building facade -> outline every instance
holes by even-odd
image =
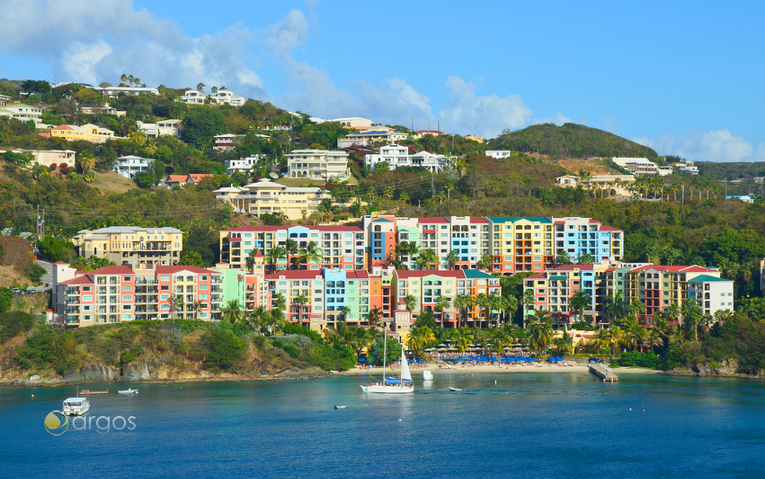
[[[288,167],[288,176],[295,178],[304,178],[325,181],[332,179],[343,181],[347,180],[350,176],[350,170],[348,166],[348,154],[343,151],[324,150],[312,149],[303,149],[299,150],[295,150],[286,155]]]
[[[249,214],[258,217],[263,214],[276,214],[283,213],[289,220],[297,220],[318,210],[323,199],[331,199],[331,195],[324,189],[317,187],[288,187],[263,178],[257,182],[248,184],[243,187],[224,187],[214,191],[217,199],[231,204],[237,212]]]
[[[170,227],[154,228],[147,228],[132,226],[113,226],[94,230],[82,230],[73,238],[73,242],[80,256],[87,258],[93,256],[104,258],[119,265],[126,265],[137,271],[152,270],[159,266],[168,266],[178,264],[183,246],[183,231]]]

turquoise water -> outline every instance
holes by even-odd
[[[109,385],[110,395],[91,397],[91,429],[75,430],[73,422],[63,434],[55,438],[44,429],[44,418],[77,390],[73,387],[49,388],[0,388],[0,477],[150,477],[219,478],[238,477],[481,477],[546,478],[550,477],[691,478],[765,477],[765,383],[735,379],[675,378],[652,375],[622,375],[619,383],[606,384],[580,374],[469,374],[438,371],[430,388],[418,381],[414,395],[390,396],[365,396],[358,387],[361,378],[347,377],[308,381]],[[101,433],[93,422],[102,416],[101,425],[126,426],[117,417],[134,417],[135,429]],[[117,395],[117,388],[140,387],[138,396]],[[462,393],[448,392],[449,385],[462,388]],[[90,384],[90,390],[106,389],[106,385]],[[348,405],[336,411],[333,405]]]

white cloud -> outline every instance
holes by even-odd
[[[294,49],[305,44],[308,37],[309,23],[304,14],[301,10],[292,9],[282,21],[270,27],[266,30],[266,43],[271,49],[277,57],[284,59],[291,59],[291,54]]]
[[[676,155],[691,160],[721,162],[760,161],[765,160],[765,144],[761,143],[755,151],[751,143],[741,136],[733,134],[726,129],[701,132],[693,130],[684,135],[664,134],[655,139],[646,137],[635,139],[636,142],[649,146],[661,154]]]
[[[458,77],[449,77],[446,81],[446,86],[450,93],[449,99],[442,109],[439,116],[442,122],[442,129],[449,131],[461,132],[481,135],[485,137],[495,137],[504,129],[515,129],[528,125],[532,116],[532,111],[523,105],[522,101],[518,95],[509,95],[505,97],[500,97],[495,94],[488,96],[476,96],[474,85]]]
[[[73,0],[66,2],[38,0],[6,0],[0,12],[0,22],[3,26],[3,33],[0,37],[0,50],[43,58],[51,64],[61,80],[95,83],[105,81],[116,83],[123,72],[138,76],[144,84],[155,86],[162,83],[174,87],[194,86],[201,81],[209,85],[226,85],[229,89],[248,88],[256,91],[263,87],[260,77],[243,63],[244,46],[252,42],[252,34],[241,25],[231,26],[217,34],[192,38],[185,34],[175,21],[155,18],[145,10],[135,10],[131,0]]]

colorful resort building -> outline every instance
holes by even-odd
[[[687,301],[694,301],[705,315],[733,309],[733,282],[720,278],[720,270],[696,266],[671,266],[622,262],[623,232],[585,217],[466,217],[454,216],[411,218],[384,216],[364,216],[360,226],[324,225],[247,226],[220,231],[220,263],[211,269],[177,265],[183,245],[183,232],[173,228],[113,227],[80,231],[74,239],[79,255],[104,257],[117,264],[93,271],[76,271],[64,263],[54,265],[54,310],[57,320],[71,327],[144,319],[190,318],[219,320],[226,305],[238,305],[247,316],[261,308],[281,308],[286,319],[318,331],[336,327],[339,322],[365,326],[392,320],[395,332],[404,335],[422,312],[431,313],[443,328],[496,326],[500,313],[496,298],[502,295],[500,277],[524,273],[524,298],[534,298],[523,306],[525,319],[540,309],[551,314],[557,327],[564,327],[580,320],[607,326],[606,305],[611,297],[643,305],[638,321],[651,328],[659,311],[682,307]],[[564,264],[574,259],[587,260],[576,264]]]
[[[605,263],[564,265],[524,278],[524,294],[533,295],[534,301],[526,305],[523,312],[524,317],[532,316],[537,309],[549,312],[559,328],[579,320],[592,324],[605,325],[609,324],[605,306],[608,298],[620,298],[628,304],[640,302],[642,310],[638,315],[638,321],[647,326],[655,325],[656,313],[676,307],[680,310],[685,302],[695,301],[703,314],[714,315],[716,311],[733,310],[733,281],[721,278],[719,269],[696,266],[675,266],[644,264]],[[586,298],[586,305],[578,307],[578,301],[571,301],[578,296]]]

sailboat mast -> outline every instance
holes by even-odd
[[[383,383],[385,383],[386,382],[385,377],[386,360],[387,356],[387,327],[385,323],[383,325],[384,342],[384,346],[383,367]]]

